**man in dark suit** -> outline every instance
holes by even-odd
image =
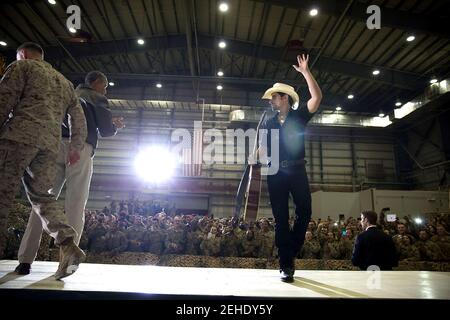
[[[372,211],[365,211],[361,213],[361,224],[364,231],[357,237],[353,251],[352,260],[353,265],[360,267],[361,270],[367,270],[370,266],[375,266],[382,270],[392,270],[392,267],[398,266],[398,261],[397,254],[394,243],[391,237],[385,234],[382,230],[378,229],[376,225],[377,217],[377,213]]]

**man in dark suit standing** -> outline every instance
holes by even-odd
[[[352,260],[353,265],[360,267],[361,270],[366,270],[372,266],[376,266],[381,270],[392,270],[392,267],[398,266],[398,261],[397,254],[394,243],[391,237],[385,234],[382,230],[378,229],[376,225],[377,217],[377,213],[372,211],[365,211],[361,213],[361,224],[364,231],[357,237],[353,251]]]

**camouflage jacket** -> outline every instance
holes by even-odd
[[[40,149],[58,153],[61,139],[61,126],[67,112],[70,116],[72,133],[71,147],[78,150],[83,148],[87,133],[85,117],[76,95],[72,84],[48,63],[44,61],[27,59],[17,61],[9,65],[3,77],[0,81],[0,138],[34,146]]]

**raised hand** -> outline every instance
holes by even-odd
[[[308,63],[309,59],[309,55],[306,55],[306,57],[303,53],[300,57],[300,55],[297,56],[298,66],[297,65],[293,65],[293,66],[297,72],[303,73],[309,70]]]

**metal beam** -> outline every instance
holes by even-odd
[[[376,66],[353,62],[340,60],[330,57],[322,56],[315,69],[333,73],[346,75],[379,83],[401,88],[405,90],[414,91],[422,88],[426,83],[425,79],[420,79],[420,75],[413,73],[400,71],[382,67],[377,67],[382,73],[376,77],[371,76],[371,70]],[[104,41],[86,44],[67,44],[66,46],[75,58],[81,58],[102,55],[102,52],[108,52],[109,55],[113,54],[134,53],[144,52],[150,50],[157,50],[161,48],[173,49],[186,48],[186,35],[170,35],[168,36],[157,36],[150,39],[145,47],[138,46],[133,39],[127,39],[112,41]],[[251,57],[253,54],[253,43],[228,39],[227,53]],[[261,46],[259,55],[262,60],[278,61],[283,54],[284,48],[280,48],[265,46]],[[216,42],[214,36],[202,35],[198,35],[198,47],[208,50],[216,50]],[[57,60],[60,58],[58,46],[47,46],[45,50],[47,58]],[[5,55],[15,56],[15,52],[11,50],[11,52],[5,50]],[[285,60],[291,66],[292,61]],[[314,58],[313,54],[310,58],[310,60]]]
[[[434,17],[413,13],[409,11],[401,11],[385,7],[381,7],[381,19],[382,27],[388,27],[396,29],[402,29],[409,32],[414,32],[438,35],[445,38],[450,38],[449,30],[444,17]],[[266,2],[271,4],[294,9],[310,10],[314,6],[320,6],[320,11],[325,14],[334,16],[338,16],[344,11],[347,1],[341,0],[321,0],[319,3],[315,0],[253,0],[259,2]],[[347,18],[358,21],[365,24],[369,15],[366,11],[369,4],[355,2],[350,9],[346,16]]]
[[[154,81],[160,81],[174,83],[186,83],[194,81],[202,83],[210,83],[215,84],[218,78],[210,76],[193,76],[179,75],[143,74],[114,73],[116,74],[106,74],[108,78],[114,79],[117,84],[117,87],[132,87],[147,86]],[[241,78],[227,77],[221,77],[220,82],[226,86],[234,86],[237,88],[247,88],[254,91],[262,92],[273,85],[273,80],[269,79]],[[332,93],[324,92],[324,96],[323,105],[335,105],[342,102],[348,99],[344,96],[340,96]],[[75,82],[84,79],[85,74],[79,73],[70,73],[65,75],[71,80]],[[299,82],[297,82],[286,80],[285,83],[294,86]],[[307,88],[305,84],[303,88]]]

